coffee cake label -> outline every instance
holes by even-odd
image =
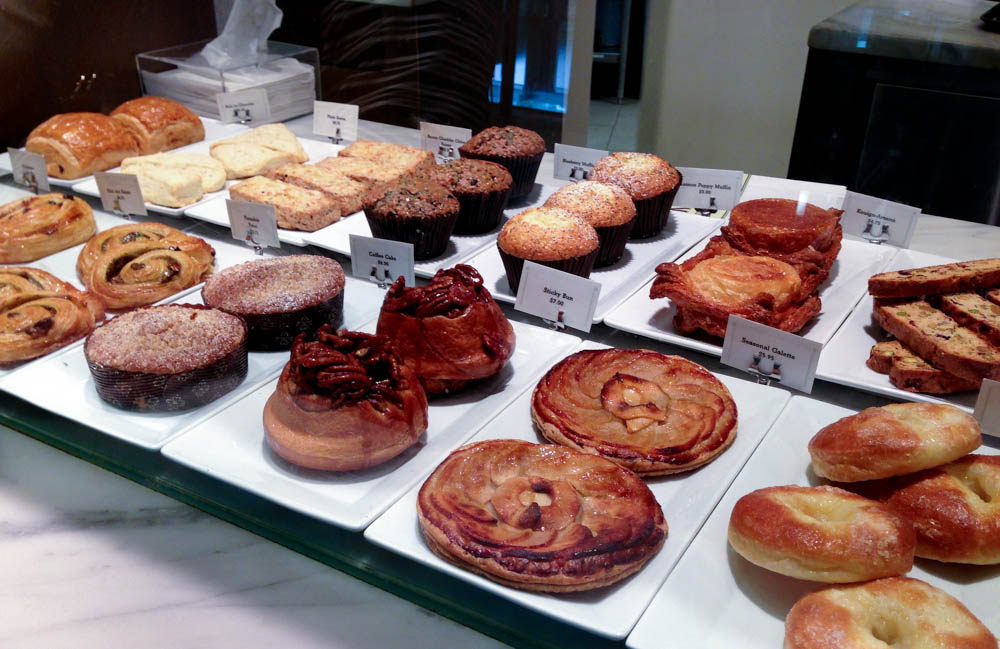
[[[333,144],[343,144],[357,140],[358,134],[358,125],[359,107],[356,105],[322,101],[314,101],[313,130],[314,134],[331,138]]]
[[[841,221],[844,233],[856,236],[875,244],[887,243],[894,246],[904,248],[908,247],[914,233],[921,210],[911,206],[853,192],[847,190],[842,207],[844,213]]]
[[[269,247],[280,248],[274,207],[270,205],[226,199],[226,204],[233,238],[243,242],[257,250]]]
[[[743,177],[743,171],[687,167],[677,167],[682,176],[682,183],[673,202],[674,207],[692,208],[701,210],[720,211],[731,210],[739,201]]]
[[[232,123],[251,124],[269,121],[271,114],[267,92],[264,88],[251,88],[238,91],[222,93],[216,95],[220,121],[224,123]]]
[[[440,164],[459,158],[459,149],[472,135],[471,129],[444,125],[426,122],[420,122],[421,148],[435,154],[436,162]]]
[[[413,244],[409,243],[350,234],[350,245],[352,276],[371,281],[386,287],[402,276],[406,286],[415,286],[414,267],[415,262]]]
[[[1000,439],[1000,381],[984,379],[975,405],[974,416],[979,423],[983,433]]]
[[[42,154],[30,152],[8,146],[8,152],[11,162],[14,181],[19,184],[24,185],[36,193],[50,191],[50,187],[45,160]]]
[[[591,329],[600,294],[601,283],[560,271],[529,261],[525,261],[514,306],[515,310],[541,317],[557,328],[566,326],[587,332]]]
[[[589,180],[594,165],[602,158],[608,155],[609,151],[556,143],[554,147],[554,170],[553,177],[557,179],[575,181]]]
[[[121,215],[130,215],[147,216],[147,211],[137,176],[133,174],[102,172],[96,172],[94,175],[103,208],[106,211]]]
[[[758,383],[768,385],[775,383],[807,393],[811,392],[823,344],[730,314],[723,346],[721,362],[750,374]]]

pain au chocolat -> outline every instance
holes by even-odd
[[[661,475],[690,470],[710,462],[731,444],[737,432],[737,408],[727,388],[706,369],[682,358],[640,349],[613,349],[582,350],[559,362],[539,382],[532,395],[532,418],[543,435],[551,441],[606,458],[642,475]]]
[[[588,590],[612,584],[637,572],[660,549],[667,535],[667,524],[652,492],[638,476],[612,462],[562,446],[534,444],[518,440],[491,440],[461,447],[443,461],[420,488],[417,505],[419,522],[430,549],[445,560],[507,586],[532,591],[566,592]]]

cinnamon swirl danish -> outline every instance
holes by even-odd
[[[84,242],[97,230],[91,207],[81,199],[59,193],[50,193],[21,199],[0,206],[0,262],[5,264],[30,262]]]

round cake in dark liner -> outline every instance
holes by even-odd
[[[502,219],[504,208],[508,201],[511,190],[507,190],[478,194],[456,194],[461,207],[454,229],[454,234],[461,235],[482,234],[495,229]]]
[[[514,200],[522,197],[530,193],[534,186],[537,173],[545,151],[534,155],[513,157],[489,155],[460,151],[461,157],[466,158],[484,160],[500,164],[509,170],[512,176],[513,181],[508,200]]]
[[[336,329],[342,323],[343,315],[344,291],[342,290],[335,297],[314,306],[291,312],[268,314],[246,314],[227,311],[244,319],[248,328],[248,348],[253,351],[277,351],[289,349],[299,333],[310,335],[324,324],[329,324]]]
[[[642,239],[657,236],[666,226],[669,220],[670,210],[680,186],[680,181],[676,188],[649,198],[634,201],[636,207],[637,215],[629,239]]]
[[[535,263],[571,274],[586,278],[590,275],[600,248],[596,248],[591,252],[585,255],[556,261],[543,261],[531,260]],[[511,292],[516,296],[520,281],[525,259],[507,253],[498,246],[498,250],[505,269]]]
[[[447,189],[422,176],[408,176],[397,184],[375,188],[364,199],[364,211],[373,237],[410,243],[414,245],[414,260],[425,260],[439,256],[446,250],[460,211],[460,203]],[[400,214],[393,210],[400,205],[417,213]]]
[[[418,261],[430,259],[441,255],[446,250],[457,220],[459,212],[437,217],[421,218],[404,218],[394,215],[384,215],[372,214],[366,207],[365,214],[373,236],[379,238],[410,243],[414,244],[414,259]]]
[[[600,241],[597,258],[594,264],[594,268],[600,268],[610,266],[618,262],[623,255],[636,219],[620,225],[601,227],[594,227]]]

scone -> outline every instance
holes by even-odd
[[[405,169],[409,172],[414,172],[420,169],[430,168],[435,165],[434,155],[430,152],[416,147],[362,139],[358,139],[337,153],[339,157],[358,158],[365,159]]]
[[[599,238],[594,228],[581,218],[561,209],[543,206],[526,210],[507,221],[498,236],[497,244],[511,293],[516,295],[525,261],[530,261],[583,277],[589,277],[599,250]]]
[[[199,175],[202,193],[209,193],[221,190],[224,186],[227,178],[225,167],[217,159],[204,154],[184,152],[173,152],[140,156],[125,159],[121,162],[121,173],[135,173],[135,170],[150,167],[179,171],[188,171]]]
[[[365,184],[354,180],[345,175],[317,165],[306,165],[295,164],[278,167],[265,173],[266,177],[285,183],[320,192],[338,203],[341,218],[360,211],[367,188]]]
[[[200,201],[205,193],[219,191],[224,187],[226,179],[226,171],[222,163],[208,155],[193,153],[161,153],[125,159],[121,165],[121,172],[136,175],[145,201],[159,205],[178,208]]]
[[[84,200],[64,194],[49,193],[16,200],[0,206],[0,263],[5,264],[30,262],[82,243],[91,237],[97,229],[91,208]]]
[[[229,187],[231,199],[273,205],[278,227],[288,229],[313,232],[339,220],[344,214],[343,204],[321,192],[278,181],[262,176],[256,176]]]
[[[222,162],[227,171],[227,177],[231,179],[244,178],[264,173],[268,170],[286,164],[307,162],[308,158],[294,134],[284,124],[267,124],[230,138],[212,143],[210,149],[211,155]]]
[[[123,159],[138,154],[139,148],[134,136],[118,121],[100,113],[68,113],[55,115],[33,129],[26,139],[25,150],[41,154],[45,157],[48,176],[61,179],[74,179],[118,166]]]
[[[342,174],[358,182],[365,184],[368,190],[381,185],[398,183],[412,172],[407,168],[385,162],[353,157],[330,157],[317,162],[316,166]]]
[[[197,115],[179,103],[162,97],[152,96],[146,96],[127,101],[115,108],[110,114],[112,118],[119,121],[137,140],[140,155],[152,154],[174,149],[185,145],[204,140],[205,134],[203,123]]]

